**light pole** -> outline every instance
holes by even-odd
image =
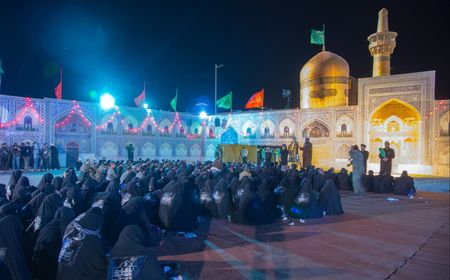
[[[224,66],[223,64],[217,65],[216,63],[215,65],[215,94],[214,105],[215,111],[214,109],[215,116],[217,113],[217,103],[216,105],[217,99],[217,69],[218,69]]]

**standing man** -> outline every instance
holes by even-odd
[[[219,160],[219,161],[221,160],[220,151],[220,146],[218,146],[220,145],[216,146],[216,148],[214,152],[214,158],[215,160]]]
[[[390,143],[386,141],[385,144],[385,148],[380,150],[379,159],[380,157],[380,175],[384,175],[385,174],[390,175],[392,170],[392,161],[395,157],[395,153],[393,149],[391,148],[390,147]]]
[[[301,148],[299,148],[303,151],[302,160],[303,158],[302,166],[305,168],[310,167],[312,164],[312,150],[313,148],[309,138],[307,137],[305,140],[304,146]]]
[[[59,152],[55,144],[51,144],[50,149],[50,157],[51,155],[50,162],[51,168],[52,170],[55,169],[57,170],[60,169],[59,158]]]
[[[272,153],[270,147],[267,147],[265,153],[266,163],[271,163],[273,154]]]
[[[9,160],[10,155],[9,150],[6,143],[2,143],[2,145],[0,149],[0,170],[4,171],[8,170],[8,166]]]
[[[13,169],[16,170],[20,169],[20,163],[21,151],[19,147],[15,142],[12,149],[13,163]]]
[[[31,146],[29,142],[27,142],[24,147],[23,157],[24,165],[24,169],[27,170],[30,168],[30,164],[32,152],[32,150]]]
[[[359,150],[357,145],[353,145],[349,154],[351,158],[352,166],[352,182],[353,188],[355,193],[361,193],[366,191],[365,187],[364,186],[362,178],[363,178],[364,166],[364,158],[362,152]]]
[[[46,170],[48,170],[50,166],[49,167],[50,159],[50,151],[47,143],[45,143],[43,147],[41,152],[43,169]]]
[[[293,162],[297,162],[298,150],[299,147],[297,139],[294,137],[289,147],[291,157],[291,161]]]
[[[128,156],[128,160],[132,162],[133,162],[134,156],[134,148],[131,142],[127,147]]]
[[[286,166],[288,163],[288,158],[289,152],[287,148],[286,144],[283,144],[281,150],[281,164],[282,166]]]
[[[363,174],[365,175],[367,172],[367,164],[369,156],[369,152],[366,150],[366,146],[365,144],[361,144],[361,152],[363,155],[364,172]]]
[[[245,164],[246,162],[247,164],[248,150],[244,147],[242,147],[240,154],[242,162],[243,163]]]
[[[25,152],[25,143],[22,142],[19,147],[20,149],[20,154],[19,167],[20,165],[19,169],[26,169],[24,167],[25,162],[24,162],[26,150]]]
[[[35,171],[39,169],[40,163],[40,148],[38,143],[36,142],[34,142],[33,145],[33,168]]]

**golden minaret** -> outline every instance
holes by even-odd
[[[393,51],[396,46],[396,42],[397,32],[390,32],[388,26],[388,10],[384,8],[379,11],[378,15],[378,19],[377,32],[372,34],[368,37],[369,44],[369,48],[370,52],[373,57],[373,76],[383,76],[390,75],[390,57]]]

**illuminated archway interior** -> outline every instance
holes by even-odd
[[[396,160],[392,169],[397,170],[402,167],[396,165],[407,165],[417,163],[420,159],[420,123],[421,118],[419,112],[412,106],[396,99],[391,99],[379,106],[373,113],[370,119],[369,137],[370,145],[370,157],[369,161],[372,163],[379,163],[378,154],[378,148],[384,147],[384,142],[389,142],[396,153]]]

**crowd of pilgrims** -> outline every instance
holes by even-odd
[[[210,218],[225,219],[235,223],[253,225],[272,223],[279,219],[287,221],[321,218],[325,215],[343,214],[339,190],[352,190],[351,177],[344,168],[338,174],[332,168],[325,172],[313,167],[297,170],[295,166],[279,166],[273,163],[260,166],[239,163],[201,162],[189,164],[183,161],[166,161],[112,162],[108,161],[92,162],[87,160],[78,171],[70,167],[61,178],[48,173],[43,176],[37,186],[31,186],[28,178],[19,170],[14,170],[7,185],[0,184],[0,274],[2,279],[166,279],[174,274],[166,273],[154,253],[167,231],[195,231],[199,224]],[[375,176],[370,172],[364,179],[368,191],[385,193],[392,192],[406,194],[412,186],[412,179],[406,174],[395,180],[390,175]]]

